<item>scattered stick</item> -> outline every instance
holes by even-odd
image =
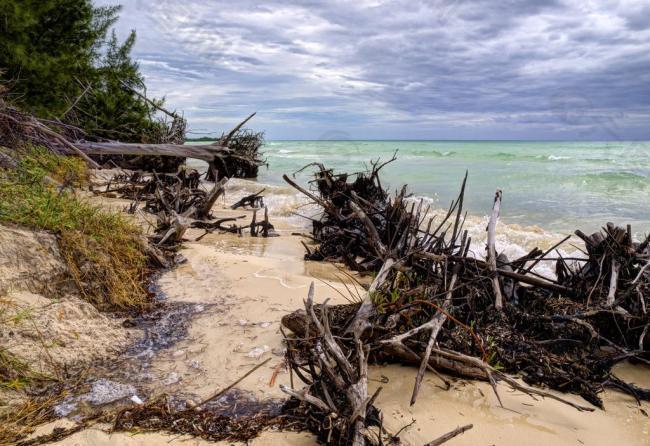
[[[426,444],[425,446],[439,446],[443,444],[457,436],[462,434],[467,431],[473,428],[473,424],[468,424],[457,428],[449,432]]]
[[[196,405],[194,409],[199,408],[203,406],[209,402],[217,399],[230,390],[236,386],[253,373],[266,364],[272,359],[267,357],[267,359],[256,365],[251,369],[239,378],[234,382]]]

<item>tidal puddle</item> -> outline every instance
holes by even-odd
[[[166,391],[165,387],[178,383],[180,379],[177,373],[169,372],[162,374],[152,367],[152,362],[160,354],[167,352],[180,342],[188,339],[188,331],[193,319],[209,312],[215,306],[191,303],[165,302],[158,308],[135,318],[125,320],[123,326],[140,332],[135,341],[117,358],[110,362],[96,363],[84,381],[74,388],[69,389],[70,395],[53,409],[59,417],[69,417],[79,419],[91,414],[96,410],[111,405],[123,405],[144,404],[152,395]],[[156,300],[164,302],[164,295],[157,289]]]

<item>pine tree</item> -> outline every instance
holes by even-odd
[[[82,90],[78,80],[87,78],[91,75],[108,30],[115,23],[120,7],[105,7],[95,8],[89,0],[0,0],[0,68],[11,85],[11,90],[15,101],[26,109],[44,117],[58,117]]]
[[[97,65],[93,77],[89,81],[89,91],[79,102],[71,114],[73,120],[90,134],[94,136],[131,141],[144,142],[149,127],[156,124],[153,115],[155,111],[152,105],[134,96],[133,90],[142,90],[144,86],[144,81],[139,71],[138,64],[130,59],[130,53],[135,42],[136,36],[135,31],[131,33],[124,43],[120,45],[114,31],[106,44],[105,53]]]
[[[14,102],[26,110],[45,118],[56,118],[80,127],[92,138],[106,138],[137,142],[156,142],[166,129],[166,124],[155,118],[156,105],[162,105],[162,101],[146,102],[133,91],[144,91],[144,81],[137,64],[130,56],[137,37],[134,30],[122,44],[118,41],[115,32],[108,32],[117,20],[121,6],[94,7],[91,0],[0,0],[0,75],[9,83]]]

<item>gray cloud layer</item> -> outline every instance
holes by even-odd
[[[135,55],[140,60],[151,94],[166,95],[170,105],[184,110],[194,131],[219,131],[254,110],[260,111],[255,126],[267,129],[271,138],[317,138],[328,133],[360,138],[493,138],[650,139],[650,3],[646,0],[519,1],[447,0],[266,1],[263,5],[253,1],[126,0],[118,30],[123,34],[133,27],[139,32]]]

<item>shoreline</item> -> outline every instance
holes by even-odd
[[[539,226],[550,231],[565,232],[580,229],[586,232],[595,232],[607,221],[622,224],[632,224],[633,231],[640,236],[650,230],[647,216],[650,212],[641,198],[650,190],[648,157],[650,153],[649,142],[541,142],[513,141],[509,142],[435,141],[411,141],[405,142],[348,140],[344,141],[269,141],[262,149],[271,166],[260,170],[258,181],[282,186],[281,174],[291,174],[311,162],[321,162],[341,173],[361,171],[370,159],[388,159],[398,149],[398,160],[384,168],[382,178],[392,191],[407,182],[411,192],[428,200],[435,207],[446,208],[455,197],[465,172],[469,171],[466,207],[479,217],[489,213],[493,194],[497,187],[504,193],[503,216],[506,222],[523,226]],[[300,183],[307,178],[299,175]]]
[[[206,308],[191,319],[187,337],[169,349],[160,351],[152,360],[150,369],[162,381],[173,373],[179,378],[175,383],[161,386],[160,391],[190,393],[202,399],[233,382],[254,365],[271,357],[270,362],[237,386],[260,400],[282,396],[277,386],[288,383],[288,374],[280,369],[273,387],[268,383],[281,365],[282,336],[279,332],[280,318],[301,306],[310,282],[315,281],[317,302],[330,298],[333,303],[347,303],[331,286],[346,294],[346,288],[339,283],[341,275],[333,264],[302,261],[304,252],[299,237],[290,234],[297,229],[286,217],[275,215],[271,208],[271,218],[280,237],[264,239],[233,236],[229,234],[210,234],[198,242],[187,242],[180,252],[187,258],[187,262],[163,274],[157,282],[169,303],[198,304]],[[458,425],[473,422],[475,427],[454,444],[472,444],[483,442],[508,446],[521,444],[542,445],[550,444],[569,445],[579,444],[608,445],[615,441],[642,446],[650,444],[648,417],[639,409],[650,410],[647,402],[637,407],[632,398],[617,392],[605,391],[606,411],[582,413],[552,401],[536,401],[516,392],[502,392],[506,409],[500,408],[488,384],[455,379],[452,389],[444,391],[436,387],[437,379],[428,373],[423,381],[423,391],[416,405],[409,408],[407,396],[417,371],[414,367],[371,366],[371,391],[388,377],[389,382],[376,404],[384,411],[387,428],[394,433],[415,419],[415,423],[400,434],[405,444],[422,444]],[[67,446],[82,444],[110,445],[115,443],[144,446],[165,442],[202,445],[215,443],[183,439],[160,433],[132,436],[128,433],[106,434],[94,427],[56,443]],[[305,446],[317,444],[315,438],[308,434],[266,432],[250,443],[262,446],[279,443]],[[620,372],[629,376],[640,385],[650,386],[649,370],[625,365]],[[238,199],[232,188],[226,196],[226,207],[221,199],[214,207],[214,213],[223,217],[250,211],[232,211],[227,206]],[[202,232],[190,229],[185,237],[192,240]],[[575,401],[581,400],[576,395],[563,395]],[[101,199],[109,204],[113,199]]]

